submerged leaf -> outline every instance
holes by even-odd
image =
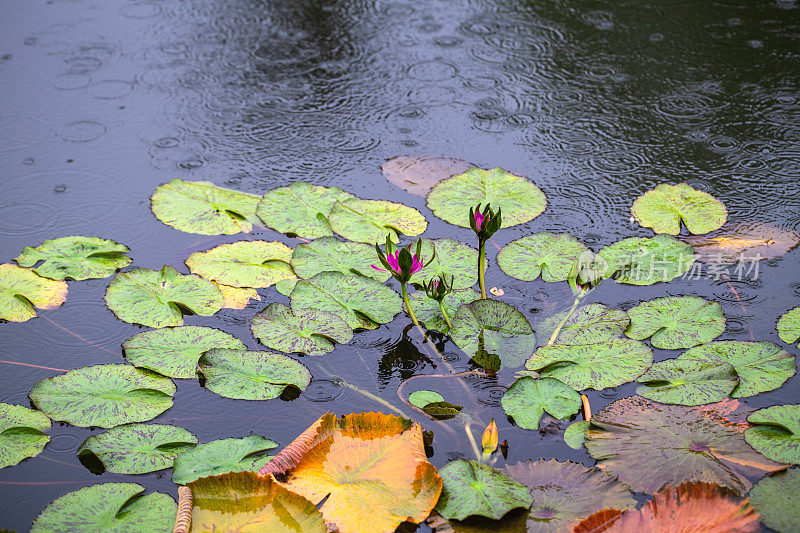
[[[336,202],[354,198],[351,194],[347,193],[336,187],[329,188],[313,185],[303,182],[295,182],[288,186],[277,188],[266,192],[258,205],[257,214],[266,225],[279,232],[293,234],[308,239],[314,239],[320,237],[333,235],[327,218]]]
[[[425,285],[430,279],[438,279],[440,275],[444,276],[449,284],[450,276],[453,276],[453,289],[457,290],[470,288],[476,284],[478,280],[477,274],[478,250],[451,238],[433,240],[427,239],[422,239],[421,256],[420,261],[429,264],[411,276],[410,282],[419,285]]]
[[[629,237],[603,248],[597,255],[598,260],[606,263],[601,267],[603,277],[612,277],[618,283],[638,285],[649,285],[659,282],[667,282],[689,271],[694,261],[694,254],[691,246],[681,242],[669,235],[659,234],[652,238]]]
[[[499,252],[497,258],[498,266],[507,274],[515,278],[525,281],[534,281],[541,275],[542,280],[550,282],[566,281],[569,276],[573,266],[581,255],[588,250],[583,244],[569,234],[556,234],[545,232],[541,232],[512,241]]]
[[[278,446],[274,441],[258,435],[251,435],[247,437],[219,439],[206,443],[199,444],[193,449],[180,454],[175,458],[172,479],[175,484],[184,485],[201,478],[233,472],[257,472],[273,457],[266,455],[267,451]]]
[[[780,533],[794,533],[800,530],[800,493],[797,489],[800,484],[800,468],[792,468],[788,470],[763,479],[756,484],[751,491],[749,499],[751,504],[760,514],[760,520],[768,527]]]
[[[578,412],[581,407],[581,396],[567,385],[556,379],[550,378],[535,379],[527,376],[516,380],[504,394],[501,400],[502,407],[507,415],[513,418],[516,425],[524,429],[537,430],[542,416],[546,412],[558,419],[565,419]]]
[[[755,425],[745,431],[745,440],[755,449],[770,459],[784,463],[800,464],[800,405],[777,405],[758,410],[748,416],[747,420]]]
[[[428,329],[438,331],[445,334],[449,332],[449,328],[440,308],[438,302],[428,297],[425,291],[417,291],[410,295],[410,299],[412,307],[419,321]],[[472,289],[452,291],[444,297],[443,304],[449,318],[452,320],[458,310],[462,305],[470,303],[480,299],[480,293]]]
[[[574,345],[579,345],[609,342],[620,336],[630,322],[627,312],[607,307],[602,304],[589,304],[580,307],[564,321],[568,311],[554,315],[541,322],[536,328],[536,334],[541,339],[550,339],[560,323],[564,322],[553,344]]]
[[[269,348],[288,353],[298,352],[310,355],[321,355],[334,350],[334,341],[341,344],[346,344],[352,339],[353,331],[346,321],[335,314],[310,308],[295,312],[284,304],[272,303],[252,318],[251,328],[254,336]]]
[[[795,247],[800,243],[800,235],[794,231],[755,221],[741,222],[713,237],[703,236],[690,236],[681,238],[693,247],[698,259],[707,263],[730,264],[740,262],[747,263],[765,259],[780,257]]]
[[[56,280],[62,280],[68,278],[79,280],[102,278],[112,275],[116,270],[128,266],[132,260],[124,254],[130,252],[129,248],[112,240],[103,239],[95,237],[73,236],[50,240],[46,240],[38,247],[26,247],[15,260],[20,265],[24,267],[32,267],[40,261],[44,263],[32,270],[41,276]]]
[[[43,413],[18,405],[13,405],[5,403],[0,403],[0,468],[16,465],[24,459],[38,455],[51,438],[43,432],[51,428],[51,422]]]
[[[637,198],[634,202],[631,209],[632,213],[642,226],[652,228],[657,233],[680,234],[681,220],[692,234],[704,234],[720,228],[725,222],[727,218],[727,211],[724,204],[709,194],[695,189],[685,183],[675,185],[661,184]]]
[[[381,167],[383,175],[391,183],[417,196],[426,196],[435,185],[444,179],[464,172],[473,165],[463,160],[444,156],[425,155],[421,156],[397,156],[386,161]]]
[[[392,241],[397,242],[400,234],[415,236],[424,232],[427,227],[427,222],[422,214],[415,209],[401,204],[382,200],[367,200],[352,198],[342,201],[337,201],[330,214],[328,220],[333,231],[349,240],[373,244],[385,242],[388,235]]]
[[[740,381],[733,366],[727,363],[699,360],[668,359],[655,364],[636,381],[644,385],[637,388],[636,393],[644,397],[663,403],[685,405],[702,405],[721,401],[728,397]]]
[[[371,267],[380,264],[374,245],[344,241],[332,237],[322,237],[308,243],[296,245],[291,260],[291,264],[296,274],[301,278],[308,279],[321,272],[340,272],[346,275],[359,275],[376,279],[381,282],[387,281],[390,277],[389,272],[381,272]]]
[[[673,349],[688,348],[709,342],[723,333],[725,329],[725,320],[720,304],[711,302],[699,297],[683,296],[681,297],[663,297],[639,304],[628,311],[631,322],[625,333],[628,337],[638,340],[643,340],[652,336],[650,342],[655,347],[665,349]]]
[[[783,314],[779,320],[777,326],[778,333],[781,340],[791,345],[800,339],[800,307],[797,307]]]
[[[281,280],[296,277],[289,263],[293,250],[284,244],[276,241],[271,242],[257,240],[255,241],[242,241],[218,246],[204,252],[195,252],[186,260],[186,264],[192,272],[206,279],[235,287],[266,288]]]
[[[68,288],[66,282],[49,280],[38,275],[31,270],[10,264],[0,264],[0,320],[6,320],[14,322],[21,322],[26,321],[37,316],[35,308],[47,310],[59,307],[66,299]]]

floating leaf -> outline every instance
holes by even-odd
[[[68,288],[66,282],[49,280],[38,275],[32,271],[12,264],[0,264],[0,320],[6,320],[16,322],[26,321],[37,316],[35,308],[47,310],[59,307],[66,299]]]
[[[203,352],[215,348],[246,349],[246,345],[240,340],[227,333],[213,328],[197,326],[183,326],[174,328],[164,328],[142,332],[127,339],[122,346],[127,360],[135,366],[152,370],[168,377],[190,379],[195,378],[197,361]]]
[[[746,493],[752,485],[746,475],[760,475],[786,467],[765,458],[754,450],[744,441],[743,428],[724,421],[724,412],[719,412],[716,418],[711,416],[720,404],[698,408],[661,404],[636,396],[618,400],[593,416],[585,445],[590,455],[598,461],[598,466],[639,492],[654,493],[667,486],[693,481],[699,481],[718,484],[740,494]]]
[[[572,345],[581,345],[608,342],[621,335],[630,322],[627,312],[607,307],[602,304],[589,304],[579,308],[566,319],[568,311],[550,317],[539,324],[536,329],[537,336],[541,339],[549,339],[555,331],[556,327],[564,321],[563,325],[553,344]]]
[[[478,281],[477,272],[478,254],[477,250],[461,242],[448,238],[436,240],[423,239],[421,250],[422,261],[426,263],[432,259],[429,265],[412,275],[409,282],[419,285],[424,285],[431,279],[438,279],[440,275],[444,275],[447,281],[453,276],[453,288],[457,290],[466,289],[475,285]],[[434,249],[436,254],[433,258]]]
[[[748,416],[747,420],[755,426],[745,431],[745,440],[754,448],[768,458],[779,462],[793,464],[800,464],[800,405],[777,405],[758,410]]]
[[[160,221],[181,231],[206,235],[232,234],[251,231],[254,224],[259,226],[261,221],[255,214],[260,198],[254,195],[216,186],[210,182],[203,181],[191,182],[175,179],[168,183],[159,186],[151,197],[151,207],[154,214]]]
[[[97,427],[109,428],[123,424],[150,420],[171,407],[173,395],[176,389],[171,380],[148,371],[122,364],[102,364],[71,370],[61,375],[43,379],[36,383],[30,392],[29,397],[36,408],[42,411],[52,420],[65,422],[80,427]]]
[[[275,285],[275,288],[277,292],[289,297],[296,284],[300,280],[297,278],[292,279],[286,279],[278,281]]]
[[[652,228],[657,233],[680,234],[681,220],[692,234],[704,234],[722,227],[727,218],[727,211],[724,204],[709,194],[695,189],[685,183],[675,185],[661,184],[637,198],[634,202],[631,209],[633,215],[642,226]]]
[[[627,238],[605,247],[597,255],[598,261],[605,261],[602,270],[604,278],[613,276],[616,282],[637,285],[648,285],[658,282],[667,282],[689,271],[694,261],[694,254],[691,246],[681,242],[669,235],[659,234],[652,238],[641,238],[635,237]]]
[[[638,305],[628,311],[631,322],[625,333],[628,337],[638,340],[643,340],[652,336],[650,342],[655,347],[665,349],[673,349],[688,348],[711,341],[723,333],[725,329],[725,320],[720,304],[711,302],[699,297],[683,296],[681,297],[661,297]]]
[[[419,390],[410,394],[408,400],[414,406],[422,409],[430,403],[441,402],[445,401],[444,397],[440,394],[434,391],[426,390]]]
[[[582,519],[601,509],[610,508],[623,510],[635,508],[636,502],[628,488],[614,478],[596,468],[590,468],[569,461],[561,462],[554,460],[541,460],[534,462],[521,462],[505,468],[511,477],[528,487],[534,503],[528,513],[527,531],[531,533],[554,533],[562,531],[569,531]]]
[[[298,277],[308,279],[321,272],[340,272],[346,275],[359,275],[373,278],[381,282],[387,281],[390,277],[389,272],[381,272],[372,268],[372,264],[381,266],[374,246],[362,243],[342,241],[335,237],[322,237],[308,243],[296,245],[291,260],[291,264]]]
[[[223,297],[223,308],[235,309],[239,310],[244,309],[247,307],[251,299],[260,301],[261,299],[256,290],[251,288],[239,288],[217,283]]]
[[[251,435],[247,437],[219,439],[206,443],[199,444],[193,449],[185,452],[177,456],[174,461],[172,480],[176,484],[185,485],[198,479],[233,472],[258,472],[272,457],[265,454],[269,450],[278,446],[274,441],[258,435]]]
[[[347,239],[354,241],[368,243],[384,243],[388,235],[396,243],[400,234],[415,236],[424,232],[427,227],[427,223],[424,216],[416,209],[400,204],[388,201],[351,198],[343,201],[337,201],[328,218],[332,230]]]
[[[524,429],[534,430],[538,429],[541,418],[545,412],[558,419],[565,419],[577,413],[581,407],[580,395],[567,385],[556,379],[550,378],[535,379],[530,377],[523,377],[516,380],[504,394],[501,400],[502,407],[507,415],[513,418],[516,425]]]
[[[327,528],[322,515],[310,501],[299,495],[288,491],[270,477],[264,477],[252,472],[238,472],[199,479],[190,484],[193,500],[191,515],[192,531],[272,531],[304,533],[309,532],[325,533]]]
[[[205,380],[204,386],[213,392],[227,398],[254,400],[266,400],[279,397],[287,386],[293,386],[303,391],[311,381],[311,374],[305,366],[285,355],[267,352],[260,352],[232,349],[215,349],[205,352],[199,359],[197,372]]]
[[[461,412],[462,406],[449,403],[438,393],[434,391],[423,390],[413,392],[409,395],[408,402],[436,419],[448,419],[457,415]]]
[[[450,335],[456,345],[473,358],[485,354],[496,357],[505,365],[512,368],[521,365],[525,358],[529,357],[535,347],[535,336],[529,323],[522,313],[507,303],[486,299],[482,299],[471,303],[462,305],[452,319],[453,325]]]
[[[794,231],[755,221],[741,222],[713,237],[703,236],[690,236],[681,238],[693,247],[698,259],[708,263],[729,264],[740,262],[746,263],[779,257],[783,255],[800,244],[800,235]]]
[[[768,527],[780,533],[794,533],[800,530],[800,513],[797,512],[800,507],[800,493],[797,489],[800,484],[800,468],[793,468],[763,479],[756,484],[751,491],[749,499],[751,504],[760,515],[760,520]]]
[[[257,213],[261,220],[268,226],[279,232],[292,234],[308,239],[314,239],[320,237],[333,235],[328,220],[331,210],[336,202],[354,198],[351,194],[347,193],[336,187],[327,188],[302,182],[295,182],[288,186],[272,189],[265,194],[259,203]]]
[[[292,256],[292,249],[277,241],[257,241],[241,241],[221,245],[204,252],[195,252],[186,260],[186,264],[193,273],[212,281],[236,287],[266,288],[283,279],[290,279],[296,277],[289,263]]]
[[[410,295],[411,305],[419,321],[428,329],[435,330],[446,334],[449,332],[449,328],[439,306],[438,302],[428,297],[424,291],[418,291]],[[443,301],[444,306],[449,318],[452,320],[460,306],[480,299],[480,293],[472,289],[453,291],[446,295]]]
[[[778,322],[777,327],[778,333],[781,340],[791,345],[800,339],[800,307],[797,307],[782,315]]]
[[[736,398],[743,398],[778,388],[796,372],[795,357],[783,350],[777,345],[771,342],[715,341],[688,350],[678,357],[682,360],[701,360],[722,363],[729,363],[734,367],[739,378],[739,383],[730,396]]]
[[[34,521],[31,526],[31,533],[49,533],[73,531],[78,532],[118,532],[143,531],[155,533],[168,533],[172,530],[177,508],[175,501],[168,495],[156,492],[143,495],[145,488],[135,483],[102,483],[83,488],[63,495],[49,504]]]
[[[459,459],[449,463],[439,471],[444,483],[440,499],[435,508],[444,518],[461,520],[470,516],[482,516],[499,520],[509,511],[516,508],[526,508],[531,505],[532,499],[529,490],[523,485],[495,468],[473,460]]]
[[[587,249],[583,244],[569,234],[556,234],[545,232],[541,232],[512,241],[499,252],[497,258],[498,266],[507,274],[515,278],[526,281],[534,281],[540,276],[545,281],[551,282],[566,281],[574,264]]]
[[[222,308],[223,299],[221,291],[216,284],[194,275],[182,275],[173,267],[165,266],[159,271],[144,269],[137,269],[117,274],[111,281],[104,296],[105,302],[118,318],[124,321],[156,328],[167,326],[179,326],[183,324],[181,306],[198,315],[211,316]]]
[[[114,241],[95,237],[73,236],[50,240],[46,240],[38,247],[26,247],[15,260],[19,264],[24,267],[32,267],[40,261],[44,262],[33,270],[41,276],[56,280],[62,280],[69,278],[76,280],[81,280],[106,277],[112,275],[117,269],[125,267],[131,263],[131,259],[124,254],[130,252],[129,248]]]
[[[471,168],[465,172],[443,181],[436,185],[428,196],[427,203],[436,216],[454,225],[465,227],[469,227],[469,209],[479,203],[484,205],[489,204],[494,209],[502,208],[502,227],[508,227],[528,222],[543,212],[546,204],[545,197],[541,190],[526,178],[514,175],[498,167],[490,170]]]
[[[288,306],[278,303],[272,303],[252,318],[251,328],[254,336],[269,348],[288,353],[298,352],[310,355],[321,355],[334,350],[334,341],[344,345],[352,339],[353,331],[346,321],[335,314],[314,309],[305,309],[295,313]]]
[[[186,429],[170,425],[154,424],[131,424],[113,428],[101,434],[89,436],[77,450],[76,455],[91,470],[98,470],[100,463],[107,472],[126,474],[140,474],[152,472],[172,467],[175,457],[180,454],[193,448],[197,442],[197,438]]]
[[[0,468],[16,465],[24,459],[38,455],[50,440],[50,437],[43,432],[51,427],[51,421],[42,413],[22,406],[0,403]]]
[[[557,344],[540,347],[526,363],[526,369],[537,371],[543,377],[553,377],[571,386],[576,390],[591,389],[599,390],[609,387],[615,387],[634,380],[640,376],[649,368],[653,361],[652,351],[643,343],[634,340],[617,338],[608,342],[584,345],[565,345]]]
[[[296,311],[308,308],[331,312],[345,320],[351,328],[375,329],[375,323],[381,324],[391,322],[402,309],[401,297],[392,289],[373,279],[354,276],[346,276],[338,272],[323,272],[308,280],[300,280],[291,294],[291,306]]]
[[[382,173],[390,183],[398,186],[412,194],[425,197],[435,185],[444,179],[464,172],[474,165],[463,160],[446,156],[424,155],[422,156],[400,156],[389,159],[381,167]]]
[[[564,440],[566,444],[572,448],[577,450],[582,448],[586,438],[586,434],[590,426],[590,422],[586,420],[579,420],[570,424],[566,429],[564,433]]]
[[[655,364],[636,381],[643,384],[635,392],[644,397],[662,403],[685,405],[702,405],[721,401],[728,397],[740,381],[733,365],[713,361],[670,359]]]

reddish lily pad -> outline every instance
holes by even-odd
[[[800,244],[800,234],[792,230],[782,228],[756,221],[744,221],[723,230],[715,236],[690,236],[680,238],[693,247],[698,260],[708,263],[727,264],[733,264],[739,262],[743,265],[761,260],[779,257],[785,254]]]
[[[391,183],[417,196],[426,196],[437,183],[454,175],[462,173],[474,165],[463,160],[445,156],[424,155],[420,156],[397,156],[386,161],[381,167],[383,175]]]

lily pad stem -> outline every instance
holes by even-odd
[[[471,426],[473,422],[471,418],[464,424],[464,429],[477,460],[481,462],[484,462],[482,453],[479,449],[474,437],[472,433]]]
[[[481,239],[479,242],[479,254],[478,263],[479,283],[481,295],[482,300],[487,298],[485,283],[485,241]]]
[[[319,364],[319,369],[329,377],[339,382],[338,384],[343,387],[348,388],[384,406],[402,417],[409,418],[407,414],[387,401],[369,392],[347,382],[340,377],[333,374]]]
[[[440,309],[445,320],[449,328],[449,330],[452,330],[453,326],[453,325],[449,317],[445,308],[442,300],[441,300],[437,303],[439,303]]]
[[[411,306],[410,301],[407,294],[406,283],[401,283],[401,288],[403,301],[407,312],[411,318],[414,324],[420,329],[420,325],[415,315]]]

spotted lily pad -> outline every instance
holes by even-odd
[[[636,381],[643,384],[635,392],[644,397],[663,403],[685,405],[702,405],[721,401],[728,397],[738,384],[739,378],[733,366],[728,363],[722,363],[714,361],[670,359],[655,364]]]
[[[428,297],[425,291],[417,291],[410,295],[411,305],[418,319],[426,328],[444,333],[448,333],[449,329],[438,302]],[[460,306],[480,299],[480,293],[472,289],[466,289],[453,291],[446,295],[443,301],[444,306],[449,318],[452,320]]]
[[[251,435],[243,438],[229,438],[216,440],[206,443],[199,444],[193,449],[180,454],[175,459],[172,480],[176,484],[183,485],[208,476],[214,476],[232,472],[258,472],[272,457],[265,453],[278,446],[274,441],[258,435]]]
[[[130,251],[128,247],[111,240],[94,237],[73,236],[50,240],[46,240],[38,247],[26,247],[15,260],[20,265],[24,267],[32,267],[40,261],[44,262],[33,270],[38,274],[49,279],[60,280],[68,278],[79,280],[102,278],[112,275],[116,270],[128,266],[132,260],[124,254]]]
[[[645,193],[634,201],[631,210],[634,216],[642,226],[652,228],[657,233],[664,233],[675,235],[680,233],[681,220],[692,234],[704,234],[722,227],[727,218],[727,211],[724,204],[709,194],[695,189],[683,182],[677,185],[660,184],[655,189]]]
[[[539,188],[526,178],[514,175],[498,167],[490,170],[471,168],[463,173],[442,181],[433,188],[427,199],[428,206],[437,217],[457,226],[469,227],[469,209],[477,204],[491,204],[492,209],[502,208],[502,227],[508,227],[528,222],[543,212],[546,204],[545,196]]]
[[[415,209],[401,204],[382,200],[367,200],[352,198],[342,201],[337,201],[328,218],[332,230],[342,236],[352,241],[368,243],[384,243],[388,235],[396,243],[399,239],[400,234],[415,236],[424,232],[427,227],[427,222],[422,214]]]
[[[24,459],[38,455],[50,440],[50,437],[43,432],[51,427],[51,421],[42,413],[22,406],[0,403],[0,468],[16,465]]]
[[[304,365],[282,354],[231,349],[214,349],[203,353],[198,362],[198,372],[204,380],[205,387],[221,396],[235,399],[262,400],[277,398],[290,385],[302,390],[307,387],[311,379],[311,374]]]
[[[512,386],[505,392],[501,400],[502,407],[507,415],[513,418],[516,425],[524,429],[534,430],[538,429],[541,418],[545,412],[558,419],[565,419],[577,413],[581,407],[581,400],[580,395],[567,385],[556,379],[548,378],[535,379],[530,377],[523,377],[516,380]]]
[[[760,515],[760,519],[763,524],[779,533],[794,533],[800,530],[800,513],[797,512],[800,507],[800,493],[797,489],[800,484],[800,468],[792,468],[788,470],[763,479],[756,484],[750,492],[749,499],[751,504]]]
[[[410,282],[419,285],[423,285],[431,279],[438,279],[440,275],[444,275],[449,282],[450,276],[453,276],[453,288],[457,290],[466,289],[475,285],[478,281],[477,274],[478,250],[458,241],[449,238],[433,240],[422,239],[421,259],[425,264],[433,258],[429,265],[412,275]],[[436,253],[433,257],[434,248]]]
[[[149,369],[168,377],[190,379],[195,378],[197,361],[204,351],[216,348],[246,349],[246,345],[240,340],[227,333],[213,328],[197,326],[183,326],[174,328],[164,328],[142,332],[127,339],[122,345],[126,359],[136,367]]]
[[[607,342],[584,345],[565,345],[557,344],[540,347],[526,363],[526,368],[537,372],[543,377],[553,377],[571,386],[576,390],[591,389],[599,390],[609,387],[615,387],[634,380],[643,374],[650,366],[653,360],[652,351],[643,342],[618,338]]]
[[[281,242],[255,241],[241,241],[221,245],[204,252],[194,252],[185,262],[192,272],[206,279],[227,285],[238,287],[266,288],[283,279],[290,279],[296,277],[289,263],[293,251]]]
[[[142,474],[172,467],[175,457],[180,454],[193,448],[197,442],[197,438],[186,429],[170,425],[154,424],[131,424],[113,428],[101,434],[91,436],[85,440],[76,452],[81,462],[91,470],[95,471],[103,469],[109,472],[125,474]]]
[[[777,327],[778,333],[781,340],[791,345],[800,339],[800,307],[797,307],[782,315],[778,322]]]
[[[431,155],[423,155],[421,156],[397,156],[386,161],[381,167],[383,175],[391,183],[417,196],[426,196],[434,186],[442,180],[464,172],[473,165],[463,160],[451,157]]]
[[[689,271],[694,261],[694,253],[691,246],[681,242],[669,235],[659,234],[652,238],[645,238],[633,237],[621,240],[600,250],[597,255],[598,261],[604,261],[602,272],[604,277],[613,277],[616,282],[637,285],[648,285],[658,282],[667,282]]]
[[[373,269],[372,265],[381,266],[374,246],[362,243],[342,241],[335,237],[322,237],[308,243],[297,245],[291,258],[291,264],[298,277],[308,279],[321,272],[340,272],[346,275],[359,275],[373,278],[381,282],[387,281],[391,275],[387,272],[383,272]]]
[[[354,198],[351,194],[347,193],[336,187],[327,188],[302,182],[295,182],[288,186],[277,188],[266,192],[258,205],[257,214],[266,225],[279,232],[292,234],[308,239],[315,239],[320,237],[333,235],[328,219],[335,202]]]
[[[609,342],[620,336],[630,322],[627,312],[607,307],[602,304],[591,304],[580,307],[565,320],[567,312],[557,314],[542,321],[536,328],[536,335],[544,341],[550,339],[560,323],[564,323],[553,344],[579,345]]]
[[[202,316],[211,316],[222,308],[223,296],[217,285],[196,275],[182,275],[173,267],[165,266],[159,271],[144,269],[136,269],[118,274],[111,280],[104,297],[106,303],[118,318],[124,321],[156,328],[168,326],[179,326],[183,324],[182,307]]]
[[[651,337],[650,342],[655,347],[665,349],[673,349],[688,348],[709,342],[723,333],[725,329],[725,320],[720,304],[698,297],[682,296],[680,297],[663,297],[639,304],[627,312],[631,321],[625,333],[630,338],[641,340]]]
[[[305,309],[296,313],[285,304],[272,303],[252,318],[251,328],[254,336],[269,348],[287,353],[297,352],[312,355],[321,355],[334,350],[334,341],[341,344],[346,344],[352,339],[353,331],[345,320],[334,314],[314,309]]]
[[[745,440],[754,448],[770,459],[784,463],[795,464],[800,464],[800,405],[777,405],[758,410],[748,416],[747,420],[755,425],[745,431]]]
[[[172,396],[177,389],[171,380],[148,371],[121,364],[103,364],[71,370],[61,375],[43,379],[36,383],[28,395],[35,407],[43,412],[52,420],[66,422],[79,427],[97,426],[107,428],[132,422],[142,422],[152,419],[172,406]]]
[[[151,208],[156,217],[164,223],[184,232],[212,235],[232,234],[251,231],[254,224],[259,226],[261,222],[255,214],[260,198],[254,195],[220,187],[205,181],[192,182],[175,179],[168,183],[159,186],[151,197]]]
[[[439,471],[444,483],[441,495],[435,509],[444,518],[462,520],[470,516],[482,516],[494,519],[500,519],[509,511],[516,508],[527,508],[532,504],[532,498],[527,487],[491,466],[471,460],[459,459],[449,463]]]
[[[37,316],[35,308],[47,310],[59,307],[66,299],[68,288],[66,282],[49,280],[38,275],[31,270],[10,264],[0,264],[0,320],[6,320],[16,322],[26,321]]]
[[[755,221],[744,221],[738,223],[730,228],[724,229],[715,236],[692,236],[682,237],[683,241],[691,245],[695,249],[697,259],[707,263],[726,264],[733,264],[739,262],[744,265],[766,259],[776,258],[785,254],[800,244],[800,234],[794,231]]]
[[[545,281],[551,282],[566,281],[574,264],[587,249],[583,244],[569,234],[556,234],[544,232],[527,236],[511,242],[499,252],[497,258],[498,266],[507,274],[515,278],[526,281],[534,281],[540,276]]]

